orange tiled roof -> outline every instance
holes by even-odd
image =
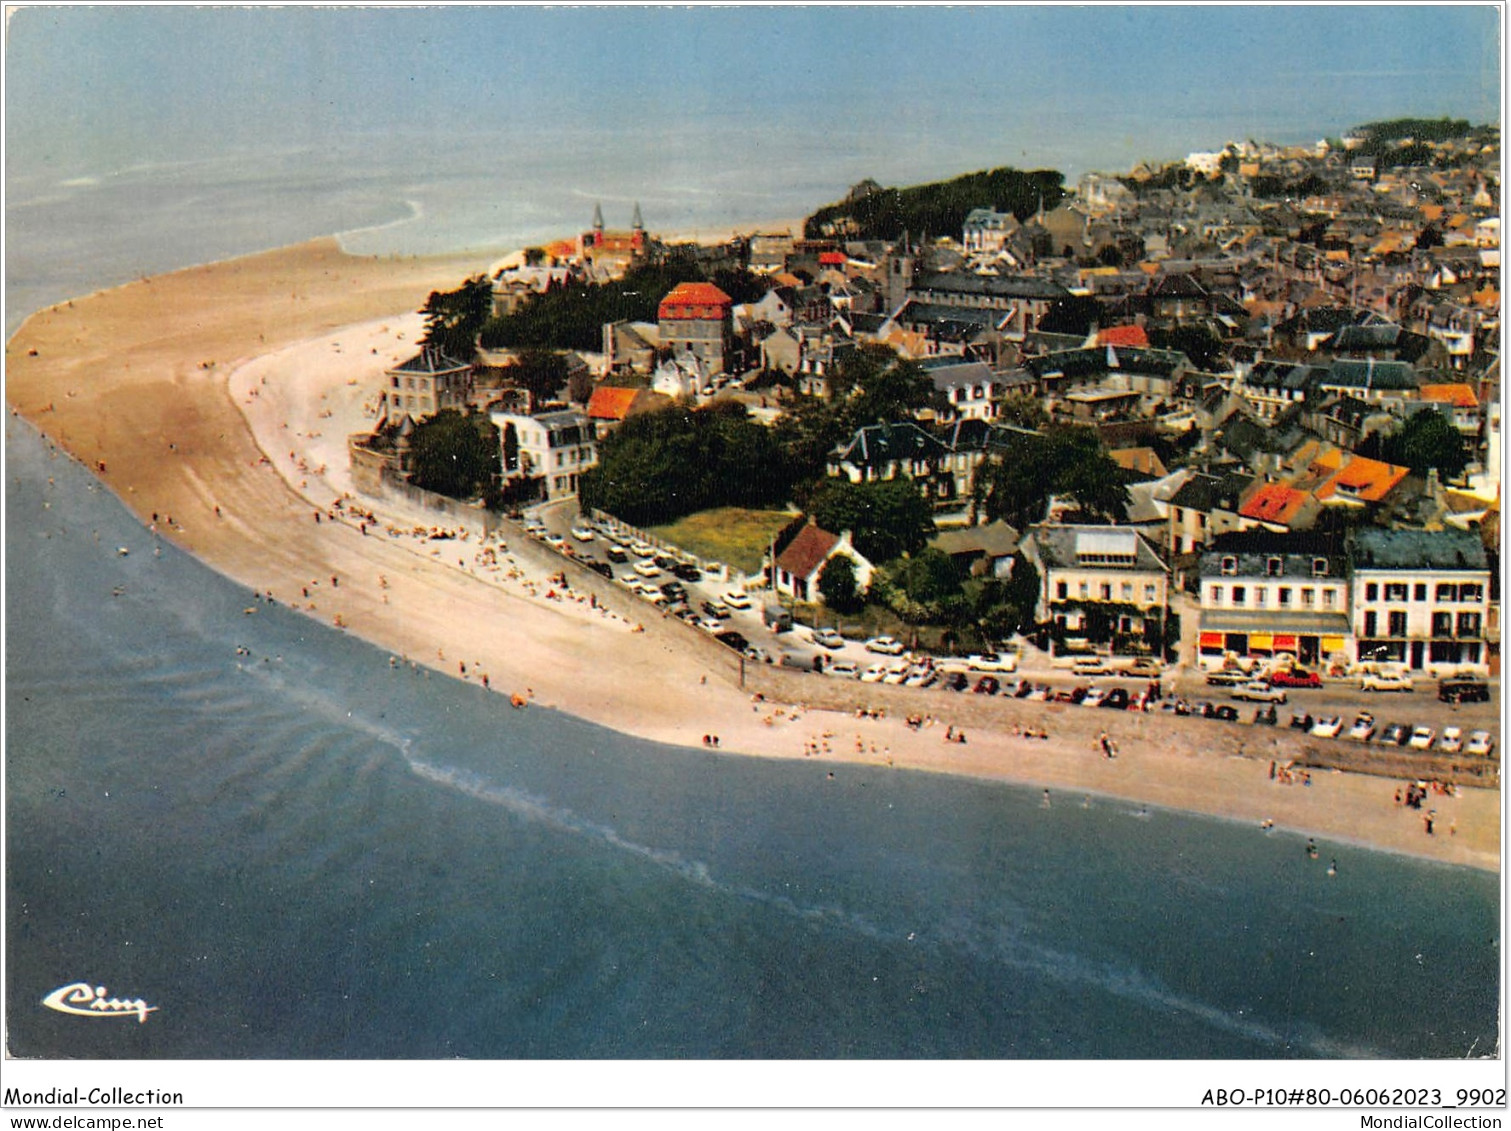
[[[1307,493],[1278,482],[1263,485],[1241,505],[1238,512],[1241,516],[1262,521],[1280,524],[1288,524],[1293,521],[1307,500]]]
[[[1477,408],[1479,403],[1472,388],[1468,384],[1456,383],[1430,384],[1421,386],[1419,392],[1420,398],[1425,401],[1447,404],[1462,408]]]
[[[1125,325],[1105,328],[1099,331],[1097,337],[1097,346],[1148,348],[1150,343],[1144,328],[1136,325]]]
[[[1354,456],[1333,476],[1316,491],[1319,500],[1326,500],[1342,492],[1366,502],[1379,502],[1405,478],[1409,469],[1358,456]]]
[[[678,284],[662,299],[658,309],[658,319],[718,319],[727,314],[732,304],[730,296],[712,284],[701,282],[684,282]]]
[[[1441,218],[1445,210],[1443,205],[1439,204],[1423,204],[1420,209],[1423,218],[1429,222],[1433,222]]]
[[[587,408],[587,413],[590,418],[604,420],[622,420],[626,418],[635,399],[641,390],[633,388],[622,388],[607,386],[600,386],[592,392]]]
[[[1471,299],[1474,305],[1490,309],[1498,308],[1500,301],[1500,296],[1497,290],[1491,285],[1484,289],[1473,293]]]

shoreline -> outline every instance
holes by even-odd
[[[1128,719],[1094,720],[1121,737],[1122,757],[1105,762],[1075,736],[1090,720],[1043,714],[1057,741],[1036,747],[1011,734],[973,730],[970,747],[948,748],[931,728],[912,732],[896,717],[859,723],[841,713],[756,703],[695,655],[605,609],[548,595],[542,563],[511,543],[490,570],[474,537],[437,541],[414,536],[413,527],[457,527],[443,516],[356,497],[354,506],[384,514],[376,530],[314,519],[350,490],[344,434],[391,355],[412,349],[416,311],[430,289],[449,287],[484,268],[486,252],[420,257],[352,256],[329,237],[103,288],[29,314],[7,344],[7,402],[99,478],[145,525],[161,515],[160,532],[215,571],[402,657],[474,683],[486,674],[502,700],[528,687],[533,701],[637,737],[688,747],[718,733],[721,754],[802,758],[809,743],[831,745],[821,760],[839,766],[880,765],[1006,781],[1032,788],[1069,789],[1239,822],[1272,819],[1286,832],[1497,872],[1501,844],[1499,790],[1471,789],[1437,800],[1444,829],[1455,820],[1457,835],[1426,838],[1408,814],[1393,811],[1394,779],[1325,772],[1305,791],[1267,782],[1265,761],[1211,750],[1220,734],[1163,727],[1151,715],[1135,730]],[[941,698],[931,709],[948,720],[952,704]]]

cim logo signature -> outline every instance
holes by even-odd
[[[56,1011],[76,1016],[95,1017],[112,1017],[135,1016],[139,1023],[146,1023],[148,1013],[156,1011],[158,1007],[148,1005],[141,999],[126,1000],[109,997],[105,986],[93,986],[84,982],[76,982],[55,989],[42,1000],[43,1005]]]

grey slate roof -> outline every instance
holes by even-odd
[[[1347,576],[1348,553],[1341,539],[1335,535],[1313,532],[1278,534],[1263,529],[1218,535],[1200,557],[1199,572],[1203,578],[1223,576],[1222,563],[1225,558],[1236,558],[1236,577],[1274,577],[1293,580],[1311,580],[1319,576],[1314,570],[1314,562],[1321,558],[1327,562],[1325,576],[1342,578]],[[1269,571],[1270,562],[1275,559],[1280,561],[1280,573],[1271,575]]]
[[[950,453],[945,444],[911,421],[866,426],[856,431],[850,439],[837,448],[830,460],[836,462],[847,462],[859,467],[877,467],[894,462],[907,462],[942,458]]]
[[[435,347],[426,346],[417,354],[387,372],[410,373],[432,375],[466,369],[470,367],[470,363],[456,361]]]
[[[1488,562],[1483,542],[1476,532],[1449,529],[1438,532],[1415,530],[1390,530],[1366,526],[1354,532],[1349,549],[1355,570],[1488,570]]]
[[[936,272],[915,276],[910,291],[920,293],[932,291],[941,293],[984,296],[996,298],[1011,298],[1034,299],[1046,301],[1067,297],[1069,293],[1065,288],[1049,280],[1023,276],[988,276],[965,272]]]
[[[1409,362],[1342,359],[1336,359],[1329,368],[1328,374],[1323,383],[1331,386],[1372,390],[1395,391],[1415,391],[1419,386],[1413,367]]]
[[[1164,571],[1168,569],[1161,557],[1143,535],[1130,527],[1118,527],[1079,525],[1046,525],[1034,526],[1032,532],[1039,559],[1047,566],[1053,568],[1088,568],[1078,561],[1077,549],[1078,538],[1104,539],[1109,535],[1128,538],[1136,550],[1133,565],[1101,564],[1095,567],[1115,570]]]

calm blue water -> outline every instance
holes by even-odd
[[[1330,880],[1295,837],[1065,794],[1044,810],[1037,791],[887,771],[739,760],[645,744],[544,710],[516,712],[472,686],[388,666],[386,654],[274,606],[246,616],[251,595],[150,536],[94,480],[12,418],[7,429],[7,800],[9,1037],[16,1055],[114,1057],[1439,1057],[1495,1047],[1499,914],[1494,876],[1328,845],[1341,873]],[[83,978],[159,1006],[148,1024],[85,1025],[39,1007],[48,990]]]

